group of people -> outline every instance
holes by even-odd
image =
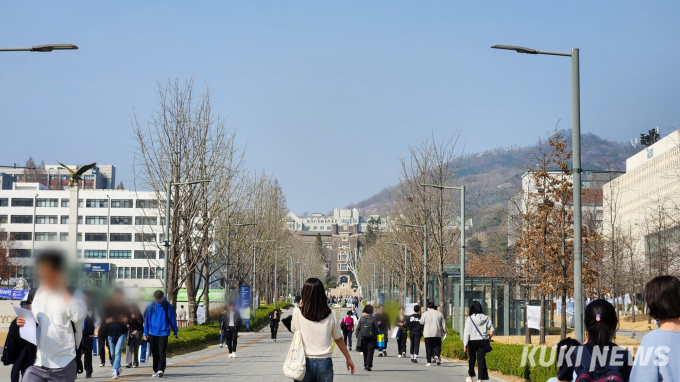
[[[354,296],[347,295],[343,297],[339,296],[331,295],[327,297],[327,302],[329,306],[340,305],[341,303],[343,307],[348,307],[356,309],[358,307],[359,301],[358,297]]]
[[[92,359],[95,339],[98,343],[97,350],[101,360],[100,368],[105,366],[107,348],[112,369],[112,378],[117,378],[122,374],[121,357],[124,345],[127,344],[130,361],[126,363],[126,367],[138,367],[139,349],[143,341],[147,342],[153,357],[154,377],[162,377],[164,373],[168,337],[172,333],[177,337],[177,328],[175,311],[165,298],[163,292],[159,290],[154,293],[154,301],[142,312],[137,304],[125,304],[123,289],[116,288],[100,310],[96,309],[92,296],[87,292],[68,286],[65,258],[61,252],[49,250],[42,253],[35,259],[35,269],[39,287],[32,289],[21,303],[22,307],[31,311],[36,320],[36,345],[32,344],[21,337],[19,329],[28,323],[21,315],[11,323],[3,354],[3,362],[12,364],[11,382],[74,382],[78,373],[85,373],[85,378],[91,378],[93,371]]]

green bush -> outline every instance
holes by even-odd
[[[525,345],[501,344],[492,342],[493,351],[486,355],[487,368],[508,375],[516,376],[532,382],[543,382],[552,377],[556,376],[557,372],[555,366],[546,367],[542,366],[537,362],[535,366],[531,367],[529,361],[524,367],[520,366]],[[463,350],[463,342],[458,332],[450,329],[449,328],[446,340],[442,343],[442,355],[445,357],[454,358],[460,360],[467,360],[468,356]],[[529,353],[534,347],[529,346]],[[539,349],[536,356],[541,354]]]

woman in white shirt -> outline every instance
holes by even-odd
[[[332,344],[333,340],[345,357],[347,369],[354,375],[355,367],[342,337],[342,332],[337,318],[328,306],[323,284],[318,278],[310,278],[304,284],[299,308],[294,310],[291,328],[294,333],[299,330],[301,334],[306,356],[306,373],[301,382],[333,382]]]

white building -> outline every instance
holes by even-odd
[[[43,173],[39,173],[21,168],[4,168],[0,169],[0,189],[9,190],[13,189],[12,183],[30,183],[37,182],[52,190],[64,190],[68,189],[71,178],[70,172],[60,165],[46,165]],[[111,165],[101,164],[84,172],[82,176],[83,180],[78,182],[81,189],[115,189],[116,166]],[[70,169],[74,170],[80,167],[79,165],[67,165]]]
[[[364,233],[369,222],[365,218],[359,215],[359,210],[355,208],[351,209],[339,209],[335,208],[332,214],[314,213],[308,216],[303,215],[299,216],[289,211],[287,218],[287,228],[292,231],[296,232],[300,231],[331,232],[333,224],[344,225],[358,225],[358,233]],[[379,218],[379,215],[371,215],[372,218]]]
[[[163,273],[163,247],[165,218],[159,213],[158,198],[154,192],[140,192],[125,190],[79,190],[77,207],[70,209],[71,190],[47,190],[40,183],[13,183],[13,190],[0,190],[0,231],[0,240],[10,238],[16,247],[13,251],[17,268],[14,277],[24,277],[31,283],[33,258],[44,248],[61,248],[68,251],[74,263],[110,265],[110,277],[115,278],[118,286],[160,287]],[[77,232],[77,240],[69,240],[71,232]],[[77,224],[69,224],[72,216],[77,216]]]

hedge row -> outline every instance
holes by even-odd
[[[508,375],[516,376],[532,382],[543,382],[557,375],[555,366],[546,367],[537,362],[535,366],[531,367],[529,361],[525,366],[521,366],[522,357],[525,345],[503,344],[492,342],[493,351],[486,355],[487,368]],[[444,357],[453,358],[460,360],[467,360],[468,356],[463,350],[463,342],[458,332],[450,329],[449,328],[446,340],[442,343],[442,354]],[[529,353],[532,351],[533,347],[529,345]],[[537,357],[541,351],[537,350]]]
[[[177,339],[172,336],[169,338],[167,351],[171,353],[179,351],[184,351],[204,346],[210,343],[216,343],[220,337],[218,321],[210,321],[203,324],[179,329],[179,334]],[[268,318],[274,309],[274,304],[260,306],[251,316],[251,330],[256,331],[268,324]],[[281,301],[277,303],[277,308],[282,309],[286,309],[293,306],[286,302]],[[245,331],[245,325],[243,325],[240,331]]]

